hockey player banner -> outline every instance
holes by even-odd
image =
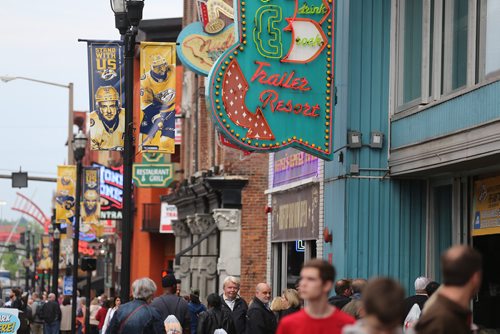
[[[123,150],[124,143],[125,119],[125,113],[123,108],[125,99],[124,92],[124,66],[122,46],[121,42],[117,41],[88,41],[89,83],[89,100],[91,113],[89,114],[90,144],[92,150]]]
[[[75,212],[75,199],[76,177],[76,166],[58,166],[57,181],[55,200],[56,202],[56,223],[61,224],[72,224],[73,219]]]
[[[140,137],[138,143],[139,147],[139,151],[148,152],[159,152],[171,154],[175,152],[175,115],[176,89],[176,43],[169,43],[143,42],[141,45],[140,60],[141,80],[140,94],[141,100],[141,110]]]
[[[100,186],[99,177],[100,169],[96,167],[89,167],[84,169],[83,176],[84,183],[83,184],[83,191],[81,209],[81,218],[80,239],[86,241],[92,241],[97,237],[103,236],[103,226],[100,222]]]

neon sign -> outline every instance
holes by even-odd
[[[281,150],[290,147],[294,147],[324,159],[331,160],[333,156],[332,152],[333,86],[334,50],[333,40],[334,10],[333,0],[266,0],[246,1],[240,0],[235,3],[236,23],[238,35],[238,42],[230,46],[214,65],[209,77],[208,90],[208,104],[222,135],[233,144],[246,151],[265,152]]]
[[[201,75],[208,76],[209,72],[217,60],[236,40],[234,22],[234,10],[231,0],[197,0],[199,20],[201,21],[192,23],[185,27],[178,36],[177,43],[177,53],[182,63],[191,70]]]

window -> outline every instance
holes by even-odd
[[[482,34],[481,35],[482,41],[481,45],[482,49],[482,55],[480,59],[480,74],[482,78],[488,78],[500,72],[500,43],[498,43],[498,33],[500,30],[500,1],[493,0],[483,0],[481,3],[481,17],[483,18],[481,25]]]
[[[397,44],[396,51],[396,111],[403,111],[438,100],[445,96],[472,85],[476,84],[476,36],[477,0],[393,0],[396,11],[396,29],[395,38]],[[498,63],[496,68],[500,69],[500,46],[497,55],[494,61]],[[500,3],[497,12],[500,18]]]

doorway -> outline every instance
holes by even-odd
[[[482,327],[492,329],[500,329],[500,257],[497,255],[500,254],[500,233],[491,235],[477,236],[473,237],[473,247],[481,253],[483,258],[483,275],[482,284],[479,293],[473,301],[473,315],[474,323]]]

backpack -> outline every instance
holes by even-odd
[[[35,310],[34,321],[34,322],[41,323],[42,323],[44,319],[43,310],[45,303],[41,302],[42,301],[38,301],[34,303]]]

